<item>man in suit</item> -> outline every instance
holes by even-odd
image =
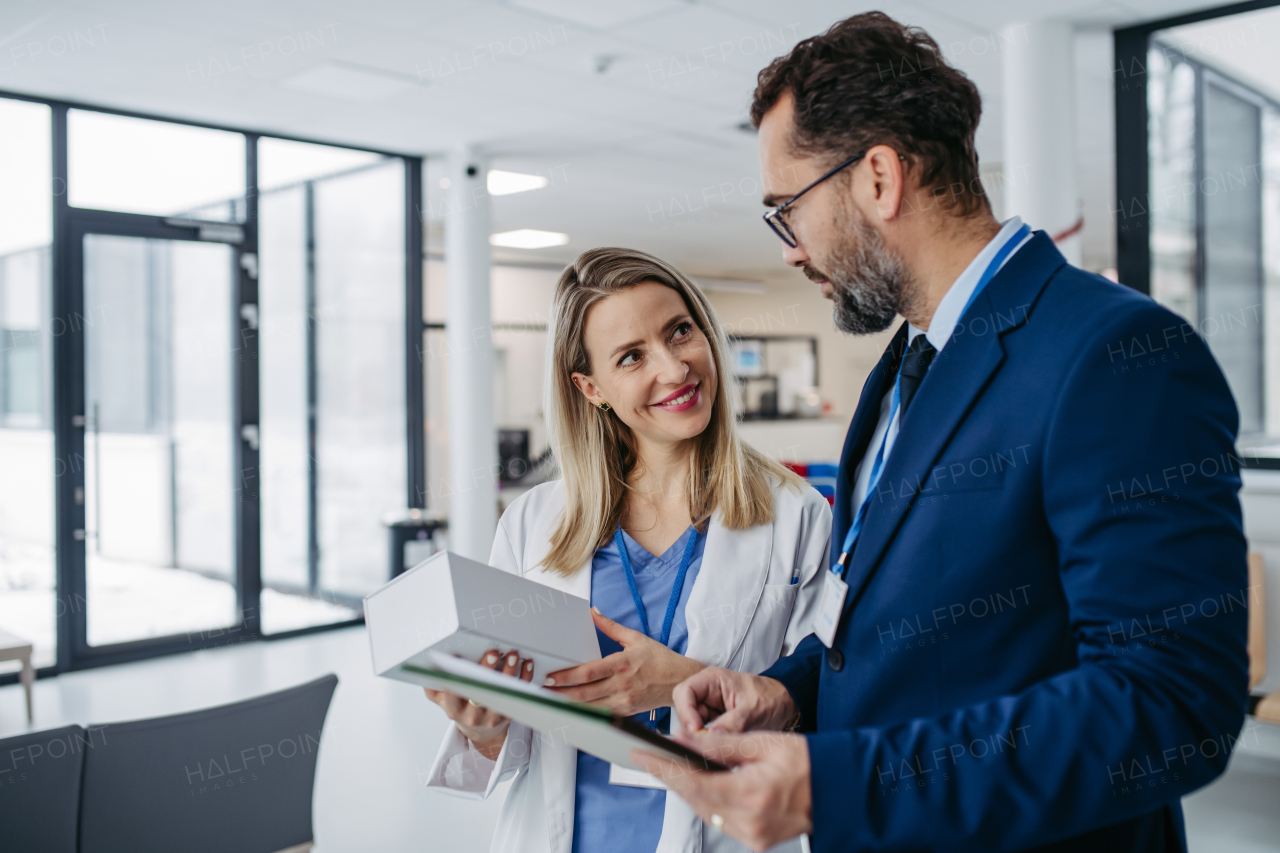
[[[873,12],[854,17],[803,43],[762,71],[753,106],[771,226],[785,242],[784,256],[832,298],[837,326],[855,335],[885,330],[898,313],[906,318],[866,382],[842,452],[823,628],[759,677],[710,667],[678,686],[674,697],[687,742],[734,766],[734,773],[687,773],[677,764],[635,755],[714,826],[758,849],[809,832],[814,850],[1019,850],[1178,851],[1186,847],[1179,798],[1221,774],[1242,724],[1246,690],[1246,551],[1238,499],[1237,412],[1223,375],[1194,327],[1139,293],[1068,265],[1046,234],[994,219],[979,180],[974,137],[982,105],[976,89],[925,33]]]

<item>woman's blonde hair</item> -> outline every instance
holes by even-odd
[[[658,282],[677,291],[708,342],[718,378],[708,428],[694,438],[687,483],[690,516],[701,531],[717,509],[726,528],[738,530],[773,521],[772,487],[778,482],[800,487],[799,477],[744,442],[737,432],[728,385],[734,380],[726,362],[727,341],[714,310],[700,289],[674,266],[643,252],[619,248],[597,248],[581,254],[561,275],[554,294],[549,332],[549,351],[545,406],[550,441],[563,474],[566,504],[542,566],[566,577],[577,571],[611,538],[621,519],[629,474],[638,461],[632,432],[613,412],[598,410],[572,382],[572,373],[593,374],[584,338],[588,310],[611,295],[644,282]]]

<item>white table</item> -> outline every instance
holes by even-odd
[[[32,697],[35,672],[31,661],[32,649],[32,643],[24,639],[0,629],[0,662],[14,660],[18,660],[22,662],[20,677],[25,693],[27,717],[29,725],[33,720],[33,712]]]

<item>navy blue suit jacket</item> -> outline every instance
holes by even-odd
[[[1237,411],[1219,367],[1192,326],[1139,293],[1069,266],[1044,232],[1037,232],[976,297],[919,387],[889,458],[846,575],[850,588],[832,652],[812,637],[764,673],[783,681],[802,712],[811,760],[815,852],[866,850],[1181,850],[1185,845],[1179,797],[1221,774],[1243,721],[1246,692],[1246,549],[1238,500]],[[833,559],[850,523],[852,479],[867,447],[905,342],[905,325],[866,382],[844,447],[834,514]]]

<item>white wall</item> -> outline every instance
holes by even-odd
[[[796,423],[784,434],[749,424],[746,434],[769,454],[790,459],[825,460],[838,458],[844,429],[852,415],[866,377],[882,353],[893,331],[858,339],[837,331],[831,321],[831,306],[807,278],[778,264],[779,268],[761,271],[766,292],[757,295],[709,290],[707,295],[730,333],[773,335],[812,335],[819,339],[819,392],[834,405],[829,419],[811,425]],[[547,447],[542,401],[545,376],[546,323],[559,269],[494,265],[491,277],[491,298],[494,324],[528,325],[531,329],[499,328],[493,331],[493,344],[499,352],[494,389],[498,428],[530,428],[530,452],[535,456]],[[427,412],[427,454],[428,508],[446,513],[450,493],[467,485],[449,478],[445,410],[447,403],[447,358],[465,357],[465,353],[448,353],[443,332],[431,331],[424,347]],[[430,259],[426,265],[425,315],[428,322],[444,323],[447,311],[444,262]]]
[[[848,421],[855,409],[865,379],[882,354],[897,326],[893,323],[887,331],[864,337],[853,337],[837,330],[833,324],[831,303],[821,296],[817,286],[797,271],[784,268],[780,264],[778,269],[766,271],[765,292],[759,295],[716,291],[707,294],[729,333],[749,335],[810,335],[818,338],[818,387],[823,398],[834,405],[830,416]]]
[[[480,344],[489,333],[496,351],[494,388],[497,428],[530,429],[530,454],[536,456],[545,449],[547,442],[542,408],[547,316],[559,270],[495,265],[491,270],[491,308],[494,325],[508,327],[473,331],[473,340]],[[449,357],[466,357],[466,351],[450,353],[442,330],[428,331],[423,349],[426,404],[428,508],[447,514],[450,494],[467,487],[467,482],[454,480],[449,473],[447,410]],[[447,315],[446,268],[442,261],[428,260],[425,266],[424,314],[428,323],[444,323]]]
[[[1095,272],[1116,266],[1115,222],[1112,211],[1115,207],[1115,139],[1114,118],[1113,33],[1108,29],[1080,29],[1076,35],[1076,121],[1079,192],[1084,222],[1082,234],[1082,268]]]
[[[1078,200],[1084,222],[1081,234],[1082,268],[1096,273],[1116,266],[1115,223],[1112,210],[1115,206],[1115,154],[1113,52],[1113,35],[1109,29],[1079,28],[1075,36],[1075,117],[1078,188]],[[982,158],[980,171],[995,217],[1001,221],[1008,215],[1004,208],[1003,161],[993,158]],[[997,111],[1004,110],[1004,104],[995,104],[983,120],[983,127],[1000,117]],[[1017,168],[1011,180],[1019,179]]]

